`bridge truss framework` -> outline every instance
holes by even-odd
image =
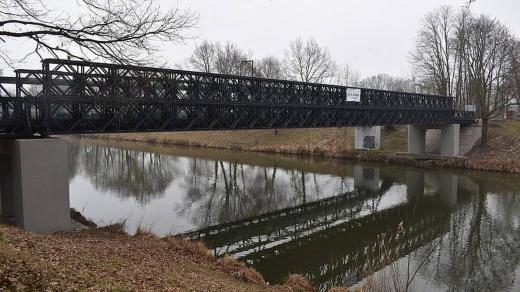
[[[454,110],[452,97],[367,89],[361,89],[361,102],[346,101],[348,87],[340,86],[186,71],[55,59],[42,60],[42,70],[16,70],[16,77],[0,77],[0,136],[31,136],[37,133],[43,136],[50,134],[197,130],[339,127],[418,124],[423,125],[436,125],[456,123],[472,123],[475,119],[475,113]]]

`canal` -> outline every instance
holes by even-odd
[[[203,241],[218,256],[229,254],[257,269],[269,283],[281,283],[290,274],[302,274],[322,291],[335,286],[354,285],[369,276],[368,281],[392,284],[396,279],[402,283],[410,282],[413,290],[426,291],[520,291],[520,177],[494,173],[428,170],[349,161],[221,150],[160,146],[140,143],[108,141],[69,137],[70,205],[101,226],[124,221],[127,232],[133,233],[140,227],[162,236],[180,234]]]

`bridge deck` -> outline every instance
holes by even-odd
[[[474,113],[454,111],[452,97],[367,89],[359,89],[361,94],[359,102],[347,100],[347,92],[353,88],[341,86],[186,71],[66,60],[48,59],[43,61],[43,70],[16,70],[16,77],[0,77],[0,135],[16,135],[82,133],[163,131],[196,130],[327,127],[416,124],[433,125],[456,123],[470,123],[474,121]]]

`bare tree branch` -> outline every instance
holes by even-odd
[[[173,9],[167,10],[162,9],[152,0],[78,0],[76,10],[80,11],[74,16],[52,12],[46,8],[45,4],[37,0],[0,0],[0,39],[4,41],[9,38],[16,39],[27,39],[37,43],[32,53],[43,57],[47,55],[65,57],[73,57],[85,60],[90,59],[103,59],[119,63],[127,64],[148,65],[156,63],[157,41],[181,42],[185,40],[190,29],[194,28],[199,17],[188,10]],[[2,59],[6,61],[11,59],[7,56],[7,52],[4,48],[0,53]]]
[[[277,58],[273,56],[269,56],[261,59],[255,62],[255,75],[258,77],[268,78],[275,79],[284,79],[283,65],[281,61]]]

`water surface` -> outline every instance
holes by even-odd
[[[292,272],[304,275],[323,291],[334,286],[353,285],[374,272],[379,282],[389,281],[398,270],[403,275],[409,274],[414,290],[423,291],[516,291],[520,290],[520,177],[510,175],[454,171],[431,171],[376,164],[219,150],[155,146],[147,144],[70,138],[70,181],[71,205],[102,225],[125,220],[127,232],[132,233],[140,226],[161,236],[180,233],[203,240],[218,256],[229,254],[241,259],[260,271],[270,283],[280,283]]]

